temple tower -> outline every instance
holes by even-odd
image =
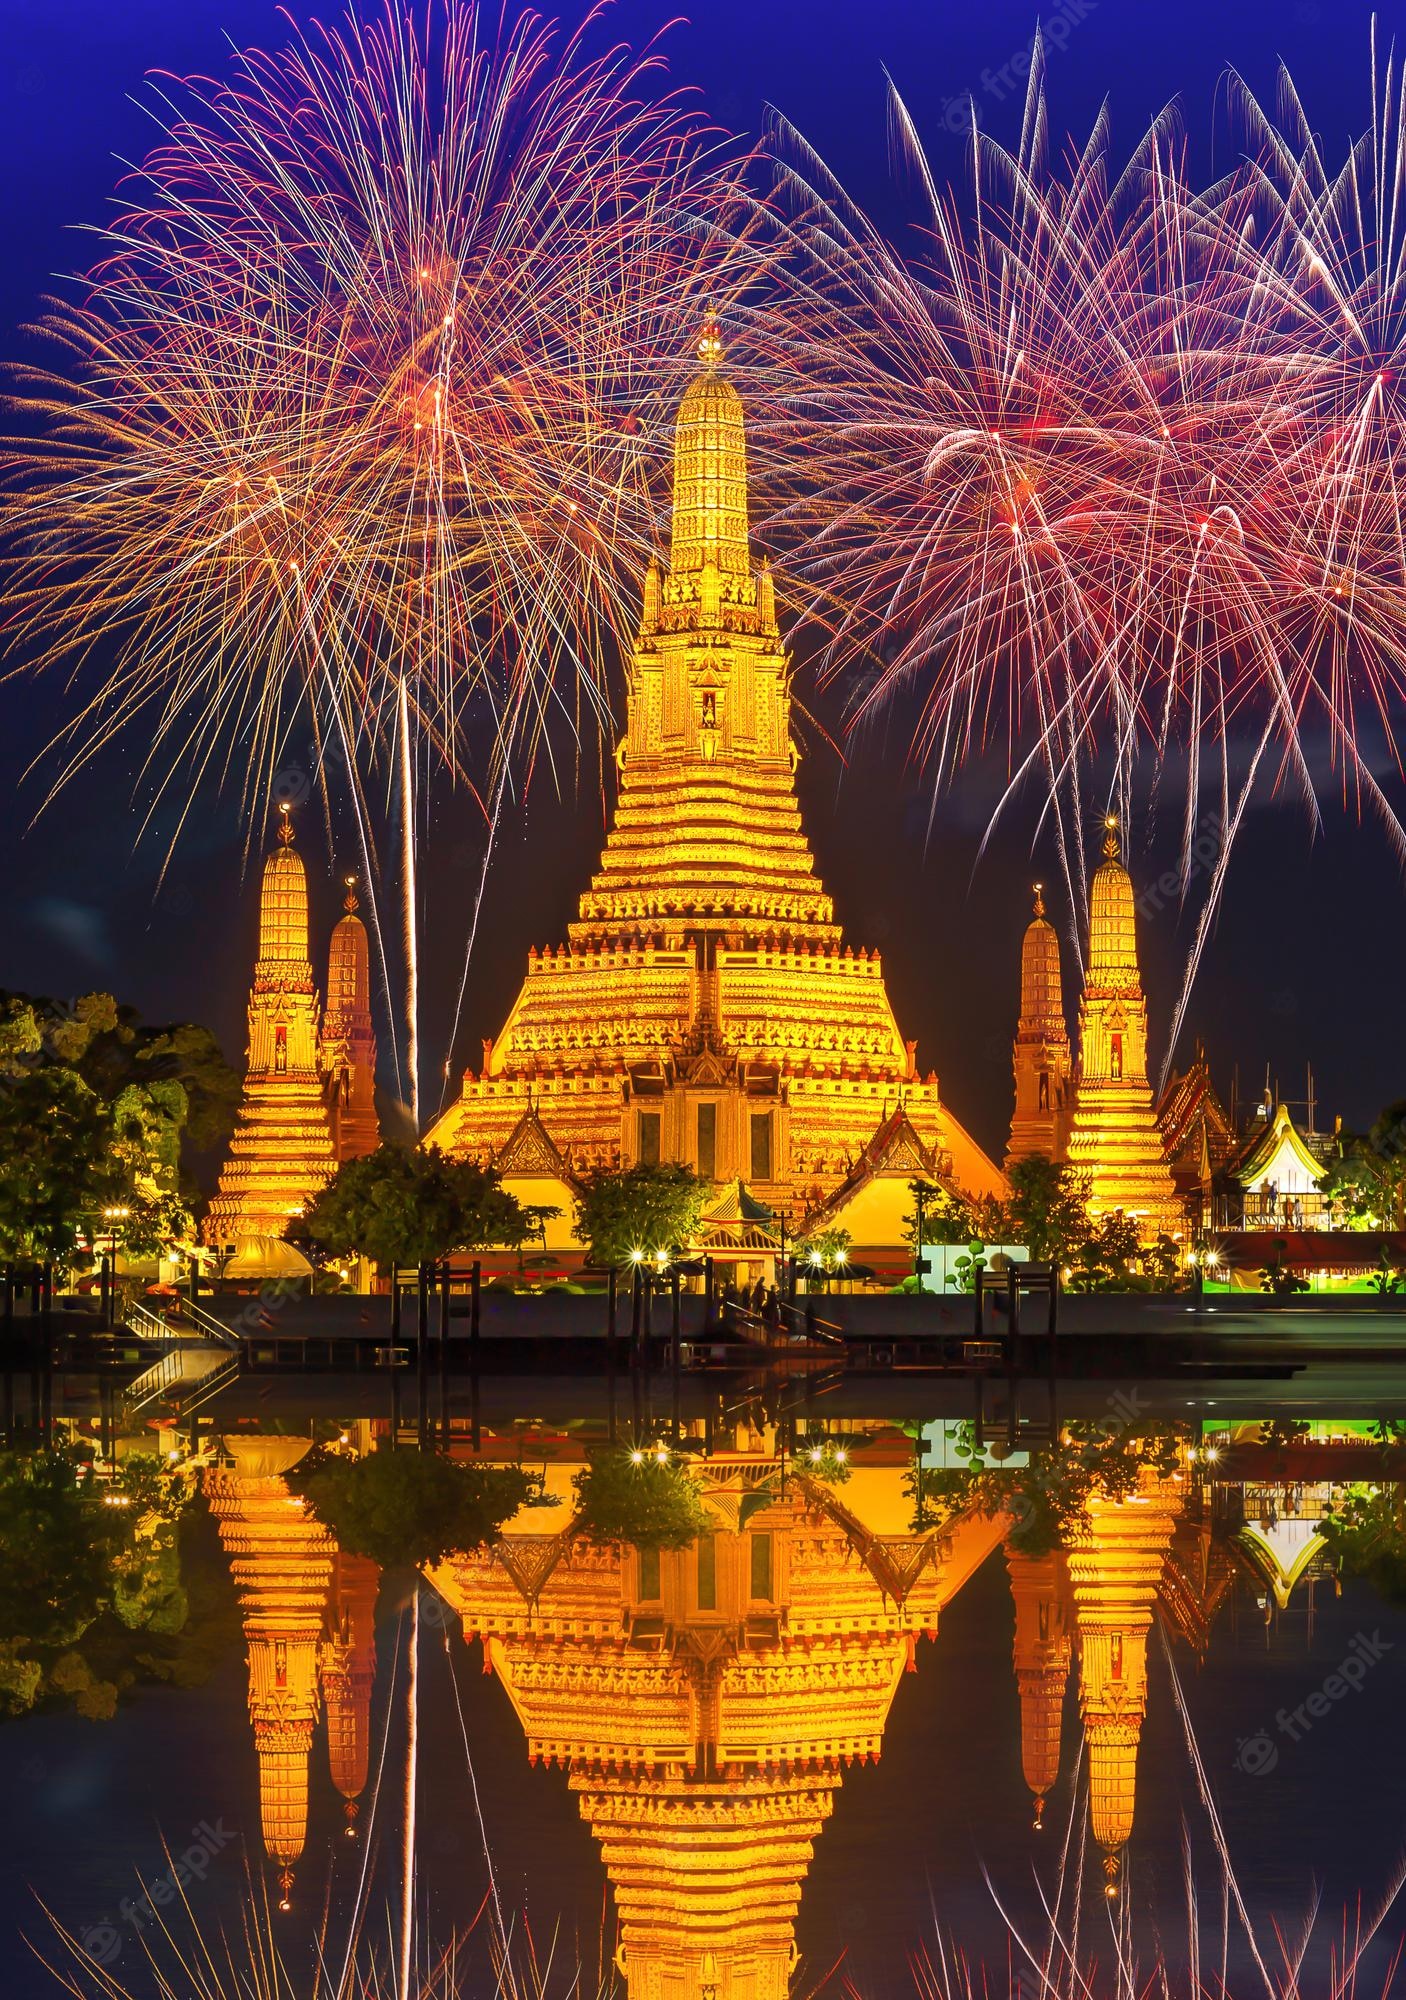
[[[1036,1829],[1042,1825],[1045,1800],[1057,1781],[1060,1772],[1063,1711],[1072,1658],[1070,1583],[1064,1557],[1058,1550],[1042,1557],[1025,1556],[1007,1545],[1006,1558],[1015,1615],[1013,1659],[1020,1704],[1022,1769],[1033,1799]]]
[[[829,1491],[797,1477],[785,1499],[772,1498],[741,1522],[743,1500],[757,1492],[753,1471],[711,1459],[701,1486],[715,1528],[683,1551],[594,1546],[569,1530],[552,1538],[508,1529],[493,1547],[447,1558],[431,1579],[483,1646],[524,1728],[529,1756],[565,1764],[582,1814],[599,1840],[621,1917],[620,1971],[630,2000],[787,2000],[796,1957],[794,1929],[804,1878],[848,1761],[878,1757],[892,1699],[922,1636],[935,1637],[941,1604],[999,1540],[1003,1522],[982,1518],[918,1536],[874,1534]]]
[[[1064,1009],[1058,934],[1046,918],[1041,885],[1035,884],[1034,915],[1025,932],[1021,958],[1021,1005],[1013,1049],[1014,1107],[1006,1165],[1035,1154],[1058,1162],[1065,1158],[1072,1101],[1070,1045]]]
[[[370,1743],[370,1713],[376,1666],[375,1613],[380,1581],[380,1567],[369,1559],[338,1550],[333,1557],[332,1574],[318,1661],[319,1680],[326,1709],[329,1766],[332,1781],[345,1800],[346,1832],[353,1832],[359,1800],[368,1778]]]
[[[1079,1657],[1079,1700],[1088,1751],[1090,1814],[1094,1838],[1103,1849],[1109,1894],[1116,1893],[1123,1849],[1131,1833],[1135,1814],[1137,1754],[1147,1699],[1147,1639],[1177,1517],[1184,1501],[1184,1482],[1178,1474],[1164,1480],[1144,1466],[1136,1491],[1120,1502],[1096,1495],[1088,1504],[1083,1524],[1065,1547],[1073,1593]]]
[[[1159,1231],[1180,1234],[1183,1218],[1164,1153],[1147,1072],[1147,1011],[1138,968],[1134,898],[1130,877],[1122,862],[1116,819],[1107,819],[1103,859],[1091,884],[1088,964],[1079,1020],[1079,1074],[1068,1147],[1069,1164],[1089,1177],[1089,1211],[1095,1218],[1119,1210],[1138,1223],[1140,1240],[1149,1242]]]
[[[248,1007],[248,1042],[244,1093],[236,1128],[205,1225],[206,1241],[226,1248],[247,1237],[280,1236],[332,1174],[335,1162],[319,1059],[319,1004],[309,952],[308,888],[305,867],[294,846],[287,805],[280,806],[279,844],[266,860],[261,886],[259,947]]]
[[[291,1491],[284,1475],[309,1449],[309,1438],[225,1438],[225,1452],[235,1460],[234,1469],[207,1472],[206,1491],[238,1593],[248,1653],[248,1700],[258,1762],[262,1830],[266,1852],[279,1871],[285,1905],[291,1894],[292,1874],[306,1840],[311,1744],[319,1710],[318,1653],[335,1547],[326,1531]]]
[[[530,954],[526,980],[504,1028],[428,1138],[448,1151],[501,1161],[530,1109],[565,1171],[660,1160],[687,1163],[716,1185],[741,1180],[770,1205],[833,1193],[881,1126],[901,1105],[942,1180],[971,1194],[1002,1194],[1004,1177],[941,1103],[935,1075],[922,1076],[889,1004],[879,955],[847,946],[810,852],[796,794],[790,663],[777,621],[774,578],[750,553],[745,420],[740,394],[721,372],[722,340],[710,319],[676,417],[672,530],[667,570],[652,562],[644,580],[640,624],[628,664],[626,726],[617,747],[618,791],[611,828],[565,945]]]
[[[376,1042],[371,1010],[368,937],[359,910],[353,877],[347,877],[343,916],[333,930],[329,951],[327,993],[322,1032],[322,1059],[334,1154],[338,1163],[374,1152],[381,1141],[375,1102]]]

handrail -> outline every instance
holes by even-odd
[[[200,1332],[228,1349],[239,1350],[242,1344],[238,1335],[215,1316],[196,1303],[186,1300],[183,1309],[184,1316]]]

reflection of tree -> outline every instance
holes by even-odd
[[[1349,1487],[1339,1506],[1323,1516],[1319,1529],[1340,1574],[1364,1578],[1387,1603],[1406,1604],[1406,1498],[1401,1483],[1393,1482],[1379,1486],[1356,1485]]]
[[[1087,1420],[1066,1424],[1056,1442],[1032,1449],[1024,1466],[989,1465],[969,1423],[960,1425],[953,1451],[961,1463],[945,1468],[914,1467],[904,1482],[914,1505],[913,1531],[919,1532],[951,1516],[974,1510],[990,1516],[1005,1512],[1012,1520],[1008,1545],[1022,1555],[1041,1556],[1067,1544],[1095,1495],[1115,1504],[1135,1493],[1145,1470],[1164,1478],[1177,1469],[1183,1439],[1176,1429],[1140,1426],[1137,1435],[1130,1435],[1125,1424]]]
[[[456,1463],[433,1454],[412,1451],[378,1452],[359,1459],[313,1449],[289,1477],[340,1548],[388,1568],[434,1564],[451,1551],[472,1548],[490,1540],[530,1496],[534,1482],[519,1467]]]
[[[649,1550],[685,1548],[712,1525],[693,1475],[667,1452],[610,1446],[589,1452],[587,1466],[575,1479],[579,1532],[598,1544],[622,1543]]]
[[[149,1455],[131,1454],[102,1493],[96,1491],[78,1454],[62,1449],[40,1454],[0,1452],[0,1714],[18,1714],[53,1701],[69,1703],[89,1718],[110,1718],[125,1687],[154,1679],[192,1686],[204,1679],[237,1634],[232,1595],[216,1556],[204,1506],[190,1501],[184,1480]]]

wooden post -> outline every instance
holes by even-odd
[[[476,1453],[481,1445],[480,1379],[481,1338],[480,1306],[481,1286],[481,1261],[475,1258],[470,1272],[470,1362],[471,1384],[471,1443]]]
[[[613,1445],[617,1440],[617,1339],[618,1271],[613,1265],[609,1273],[608,1288],[606,1343],[607,1403],[608,1409],[608,1439]]]
[[[401,1397],[399,1373],[399,1349],[401,1333],[401,1292],[398,1261],[392,1260],[390,1273],[391,1285],[391,1326],[389,1351],[391,1384],[391,1450],[398,1450],[401,1410]]]
[[[671,1273],[671,1321],[672,1441],[677,1447],[681,1432],[681,1304],[680,1277],[676,1264]]]
[[[416,1355],[417,1377],[417,1441],[421,1451],[427,1450],[430,1444],[429,1333],[430,1304],[429,1295],[429,1263],[422,1261],[417,1265],[417,1340]]]
[[[441,1433],[442,1448],[447,1455],[451,1442],[451,1421],[449,1371],[450,1306],[451,1300],[451,1266],[447,1258],[440,1267],[440,1302],[438,1350]]]
[[[43,1361],[43,1383],[42,1420],[45,1445],[50,1448],[53,1443],[53,1377],[54,1367],[52,1305],[53,1273],[51,1264],[45,1263],[41,1275],[41,1318]]]

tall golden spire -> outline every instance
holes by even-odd
[[[484,1067],[427,1136],[447,1151],[506,1160],[521,1147],[521,1122],[530,1112],[546,1202],[561,1202],[551,1180],[562,1171],[651,1159],[686,1161],[711,1182],[747,1181],[767,1203],[836,1192],[902,1100],[904,1115],[940,1172],[975,1195],[1004,1192],[1002,1176],[941,1104],[935,1075],[922,1079],[892,1011],[878,954],[847,947],[807,841],[795,785],[799,751],[791,730],[791,665],[776,617],[776,584],[765,561],[754,569],[749,551],[746,442],[742,399],[721,371],[722,339],[710,318],[697,344],[699,366],[677,410],[670,564],[650,563],[643,580],[640,623],[627,668],[625,729],[616,747],[619,787],[603,854],[581,897],[565,948],[530,954],[527,977],[501,1034],[485,1048]]]
[[[334,1557],[323,1640],[319,1653],[319,1679],[326,1707],[328,1760],[332,1779],[345,1802],[346,1832],[353,1833],[358,1799],[367,1782],[370,1751],[370,1713],[376,1666],[375,1613],[380,1581],[380,1567],[369,1559],[339,1550]]]
[[[369,945],[365,926],[360,918],[354,876],[345,877],[344,915],[333,930],[329,951],[327,996],[322,1035],[322,1055],[335,1156],[339,1163],[374,1151],[381,1140],[375,1105],[376,1044],[370,997]]]
[[[1042,1824],[1045,1799],[1059,1776],[1064,1701],[1072,1659],[1070,1584],[1064,1558],[1058,1550],[1042,1557],[1024,1555],[1007,1545],[1006,1558],[1015,1615],[1013,1658],[1020,1703],[1022,1769],[1033,1798],[1037,1830]]]
[[[1036,1154],[1061,1161],[1067,1145],[1070,1104],[1071,1053],[1064,1009],[1058,935],[1046,918],[1041,884],[1034,884],[1034,915],[1026,930],[1022,946],[1020,1014],[1013,1049],[1014,1107],[1006,1165]]]
[[[748,577],[750,570],[746,449],[743,404],[734,386],[717,371],[724,352],[717,322],[710,314],[699,337],[697,353],[703,368],[684,394],[676,417],[671,568],[673,577],[699,573],[711,562],[722,576]]]
[[[205,1226],[207,1242],[229,1248],[248,1237],[280,1236],[332,1173],[335,1162],[321,1076],[318,996],[309,953],[309,902],[306,870],[295,845],[287,804],[280,806],[278,843],[265,862],[260,892],[258,952],[249,996],[245,1088],[238,1121]]]
[[[311,1744],[319,1710],[318,1645],[335,1547],[326,1531],[291,1492],[284,1475],[310,1448],[309,1438],[228,1438],[223,1441],[234,1468],[206,1474],[206,1491],[238,1593],[248,1653],[248,1700],[258,1762],[262,1831],[267,1855],[279,1870],[285,1908],[291,1895],[292,1873],[306,1840]]]
[[[1135,1814],[1137,1755],[1147,1700],[1147,1638],[1177,1516],[1184,1502],[1184,1482],[1179,1474],[1164,1479],[1144,1466],[1136,1492],[1120,1502],[1095,1495],[1065,1550],[1073,1592],[1079,1651],[1079,1697],[1088,1752],[1090,1816],[1094,1838],[1104,1850],[1108,1892],[1116,1893],[1123,1849],[1131,1833]]]
[[[1143,1243],[1160,1233],[1179,1234],[1183,1220],[1155,1115],[1147,1067],[1147,1010],[1138,965],[1134,895],[1131,879],[1121,859],[1118,821],[1110,814],[1105,823],[1104,858],[1091,883],[1088,967],[1080,1011],[1078,1080],[1068,1148],[1069,1163],[1089,1176],[1089,1211],[1096,1217],[1119,1210],[1137,1223]]]

